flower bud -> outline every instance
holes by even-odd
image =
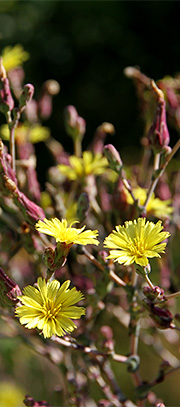
[[[54,272],[57,268],[56,264],[55,263],[55,252],[52,248],[48,247],[47,247],[44,252],[43,255],[43,260],[46,265],[49,271]]]
[[[34,202],[27,198],[25,194],[16,189],[14,197],[14,199],[16,203],[24,213],[25,217],[32,221],[34,225],[34,222],[40,219],[44,219],[45,215],[43,209],[36,204]]]
[[[0,306],[5,308],[10,306],[14,306],[18,300],[17,301],[17,296],[21,295],[22,294],[20,289],[18,285],[6,275],[2,269],[1,267],[0,270]]]
[[[164,290],[158,286],[154,286],[154,288],[153,289],[148,286],[145,286],[143,290],[143,292],[146,297],[147,298],[151,301],[153,302],[153,301],[157,299],[162,300],[164,300]]]
[[[69,105],[65,110],[64,118],[65,126],[67,132],[70,137],[72,137],[73,140],[76,140],[78,138],[82,139],[85,133],[86,129],[86,123],[84,119],[78,115],[77,111],[74,106]]]
[[[143,302],[146,308],[149,312],[151,317],[156,325],[159,329],[167,329],[171,327],[173,316],[170,311],[166,308],[161,308],[156,306],[148,300]]]
[[[109,144],[104,147],[104,153],[109,163],[111,169],[119,173],[121,171],[122,167],[123,166],[122,161],[118,152],[115,147],[111,144]]]
[[[34,92],[34,86],[31,84],[27,84],[25,85],[24,86],[24,87],[19,99],[19,107],[21,111],[24,110],[24,109],[29,101],[32,99]]]
[[[9,111],[12,111],[14,107],[14,101],[11,94],[10,86],[9,81],[7,77],[3,78],[0,78],[0,111],[5,114]]]
[[[108,122],[103,122],[102,124],[98,126],[95,132],[95,134],[91,143],[89,147],[94,153],[98,153],[102,154],[103,153],[104,143],[107,136],[108,135],[109,135],[113,136],[115,133],[115,128],[113,124]]]
[[[148,134],[149,146],[150,144],[155,151],[156,152],[161,152],[165,146],[168,146],[170,139],[169,133],[166,121],[166,104],[164,100],[165,99],[159,98],[158,103],[153,123],[150,128]]]

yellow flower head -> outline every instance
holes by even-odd
[[[5,47],[2,52],[3,64],[4,67],[7,72],[10,71],[10,70],[22,65],[24,62],[28,60],[30,56],[28,52],[26,52],[21,44],[18,44],[13,47],[9,46]]]
[[[42,126],[38,124],[34,124],[33,126],[29,126],[29,124],[25,123],[19,123],[15,130],[15,138],[18,144],[27,142],[28,141],[34,144],[42,141],[46,141],[49,137],[50,136],[50,132],[49,128]],[[9,140],[10,136],[9,135],[9,130],[8,125],[2,125],[0,128],[0,134],[2,139],[5,140]]]
[[[81,178],[85,178],[87,176],[92,174],[94,175],[98,175],[103,174],[106,169],[107,167],[108,169],[108,163],[107,159],[100,154],[98,153],[94,155],[91,151],[85,151],[83,154],[82,158],[79,158],[75,156],[70,156],[69,161],[71,166],[60,164],[58,167],[62,174],[63,174],[68,178],[71,180],[77,180]]]
[[[45,218],[43,221],[39,220],[36,224],[35,226],[38,231],[45,234],[52,236],[56,239],[56,242],[64,243],[67,245],[78,244],[82,245],[93,244],[97,245],[100,243],[97,239],[98,231],[96,230],[93,231],[89,230],[84,231],[85,227],[84,225],[81,229],[73,228],[71,224],[68,228],[67,221],[68,220],[62,219],[62,221],[56,218],[49,220]]]
[[[158,198],[156,198],[154,193],[153,193],[150,200],[149,201],[146,210],[147,210],[147,214],[151,214],[158,218],[163,219],[167,216],[171,214],[172,214],[173,210],[172,206],[169,205],[172,203],[171,200],[162,200]],[[139,205],[143,206],[146,200],[147,194],[147,190],[140,187],[138,187],[133,189],[133,193],[135,198],[139,200]],[[131,195],[130,194],[126,189],[125,191],[127,198],[127,202],[132,205],[134,202]]]
[[[59,281],[55,280],[46,283],[45,279],[40,277],[37,281],[37,288],[30,286],[25,287],[23,291],[23,295],[18,297],[23,305],[16,306],[16,316],[20,318],[19,320],[21,324],[26,326],[29,329],[37,328],[42,331],[45,338],[49,338],[53,335],[62,336],[66,333],[72,332],[77,327],[71,319],[78,319],[85,314],[85,308],[73,305],[84,298],[82,293],[76,290],[76,288],[68,289],[70,282],[69,280],[65,281],[60,287]]]
[[[145,218],[138,218],[137,220],[125,222],[125,226],[116,226],[116,232],[115,230],[107,237],[105,239],[104,243],[106,248],[110,248],[110,254],[107,258],[113,259],[121,264],[128,265],[135,263],[141,266],[148,266],[148,258],[161,257],[159,253],[164,253],[166,243],[161,243],[170,236],[169,232],[162,232],[163,227],[161,221],[159,221],[155,224],[146,220]]]

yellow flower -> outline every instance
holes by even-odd
[[[77,180],[81,178],[85,178],[87,176],[92,174],[94,175],[98,175],[103,174],[106,169],[107,167],[108,169],[108,163],[107,159],[100,154],[98,153],[94,155],[91,151],[85,151],[82,158],[79,158],[75,156],[70,156],[69,161],[71,166],[60,164],[58,167],[62,174],[63,174],[68,178],[71,180]]]
[[[21,44],[18,44],[13,47],[9,46],[5,47],[2,52],[3,64],[4,67],[7,72],[10,71],[10,70],[22,65],[24,62],[28,60],[30,56],[28,52],[26,52]]]
[[[19,123],[15,130],[15,138],[16,140],[19,144],[28,141],[34,144],[40,142],[40,141],[44,141],[48,139],[50,135],[50,130],[46,127],[42,126],[38,124],[34,124],[33,126],[29,126],[28,124],[24,123]],[[2,125],[0,128],[0,134],[3,140],[9,140],[9,130],[8,125]]]
[[[65,281],[60,287],[59,281],[55,280],[46,283],[45,279],[40,277],[37,281],[37,288],[30,286],[25,287],[23,291],[23,295],[18,297],[23,305],[16,306],[16,316],[20,318],[19,320],[21,324],[26,326],[29,329],[37,328],[42,331],[45,338],[49,338],[53,335],[62,336],[66,333],[73,331],[76,327],[72,319],[78,319],[85,314],[85,309],[82,307],[78,307],[74,305],[79,301],[84,298],[82,293],[76,290],[76,288],[68,289],[70,282],[69,280]]]
[[[167,243],[161,243],[170,236],[169,232],[162,232],[163,228],[161,220],[155,224],[146,220],[145,218],[138,218],[137,220],[129,221],[125,222],[125,226],[116,226],[116,231],[114,230],[110,235],[106,237],[104,243],[106,248],[114,249],[116,250],[110,250],[110,254],[107,258],[113,259],[121,264],[128,265],[135,263],[141,266],[148,266],[148,258],[161,257],[159,253],[163,253]]]
[[[157,217],[158,218],[162,219],[171,214],[172,214],[173,210],[172,206],[168,206],[172,203],[170,199],[168,200],[162,200],[158,198],[156,198],[154,193],[153,193],[150,200],[149,201],[146,210],[147,208],[147,214],[151,214]],[[135,198],[138,200],[140,205],[143,206],[146,200],[147,194],[147,190],[140,187],[138,187],[133,189],[133,193]],[[127,198],[127,202],[132,205],[134,202],[132,198],[132,197],[126,189],[125,191]]]
[[[96,230],[93,231],[89,230],[84,231],[85,227],[84,225],[81,229],[73,228],[71,224],[68,228],[67,221],[68,220],[62,219],[62,221],[56,218],[49,220],[45,218],[43,221],[39,220],[36,224],[35,226],[37,230],[41,233],[43,233],[52,236],[56,239],[56,242],[64,243],[67,245],[78,244],[82,245],[93,244],[98,245],[99,243],[97,239],[96,238],[98,234],[98,231]]]

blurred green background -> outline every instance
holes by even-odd
[[[179,25],[180,5],[178,1],[45,1],[32,0],[28,1],[9,0],[0,2],[0,50],[9,45],[22,44],[31,57],[24,65],[26,76],[25,81],[32,83],[35,87],[35,98],[39,93],[43,82],[48,79],[55,79],[60,83],[61,91],[54,99],[54,108],[51,118],[44,124],[50,127],[53,137],[61,142],[67,151],[72,152],[72,144],[66,135],[63,123],[63,110],[67,105],[72,104],[77,108],[78,112],[87,121],[87,132],[83,144],[85,149],[89,143],[98,125],[107,120],[115,125],[116,133],[113,139],[107,137],[107,142],[112,142],[117,148],[127,150],[133,146],[139,146],[139,141],[143,133],[143,123],[139,113],[137,99],[132,81],[124,76],[124,68],[130,65],[140,67],[142,72],[156,80],[161,78],[168,74],[173,75],[180,71],[180,30]],[[4,382],[13,383],[16,376],[16,388],[20,387],[20,393],[24,394],[29,392],[34,398],[47,400],[55,405],[58,399],[55,392],[52,399],[52,392],[59,379],[58,374],[50,362],[28,350],[18,339],[10,340],[2,336],[0,342],[0,379],[4,386]],[[178,398],[178,387],[173,385],[179,381],[179,373],[169,378],[168,383],[158,385],[157,393],[161,397],[165,396],[167,406],[176,406]],[[154,372],[150,375],[149,364],[152,358],[141,344],[141,351],[145,361],[143,368],[147,380],[156,376],[159,363],[158,356],[154,354]],[[45,147],[41,144],[37,146],[38,162],[38,170],[46,168],[48,154]],[[128,393],[127,385],[129,378],[125,373],[125,366],[114,365],[117,377],[123,376],[124,386],[123,390]],[[18,394],[16,398],[17,404],[13,404],[14,397],[11,402],[0,401],[4,407],[19,407]],[[128,338],[121,338],[121,352]],[[45,179],[44,171],[41,171],[40,179],[43,183]],[[4,118],[1,114],[0,123],[4,123]],[[10,390],[6,390],[6,394],[10,394]],[[5,327],[2,322],[2,332]],[[3,392],[0,388],[0,398]],[[120,330],[116,334],[118,339]],[[116,320],[113,326],[117,326]]]

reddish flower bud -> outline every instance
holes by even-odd
[[[115,134],[115,130],[114,125],[108,122],[103,122],[102,124],[98,126],[95,132],[95,134],[91,143],[89,147],[89,149],[93,151],[94,153],[98,153],[102,154],[103,153],[104,143],[107,135],[113,135]]]
[[[17,296],[21,295],[22,294],[20,289],[18,285],[6,275],[2,269],[1,267],[0,270],[0,305],[1,307],[5,307],[14,306],[18,300],[17,301]]]
[[[86,123],[84,119],[78,115],[77,111],[74,106],[70,105],[65,109],[65,113],[64,118],[66,130],[69,136],[73,138],[75,141],[77,138],[81,138],[82,139],[85,133],[86,129]]]
[[[109,163],[110,167],[110,168],[119,173],[122,167],[123,166],[122,161],[118,152],[115,147],[111,144],[109,144],[104,147],[104,153]]]
[[[154,121],[149,130],[148,135],[149,145],[151,145],[153,149],[157,152],[163,151],[161,150],[170,143],[170,139],[169,133],[166,121],[166,106],[165,102],[161,97],[158,101],[158,105],[156,111]]]
[[[56,264],[55,263],[55,252],[52,248],[48,247],[47,247],[44,252],[43,255],[43,260],[46,265],[49,271],[54,272],[57,268]]]
[[[14,108],[14,101],[11,94],[9,82],[8,78],[1,78],[0,81],[0,110],[2,113],[6,113]]]
[[[16,190],[16,194],[13,198],[17,201],[16,202],[20,208],[24,213],[27,219],[28,216],[28,220],[32,220],[34,225],[34,221],[36,221],[40,219],[44,219],[45,217],[45,215],[43,209],[26,197],[26,195],[18,190]]]
[[[28,102],[32,99],[34,92],[34,86],[31,84],[26,84],[24,87],[19,99],[19,107],[21,111],[25,108]]]
[[[151,301],[145,299],[144,304],[146,308],[149,312],[151,317],[159,329],[167,329],[171,327],[173,316],[170,311],[166,308],[161,308],[154,305]]]

